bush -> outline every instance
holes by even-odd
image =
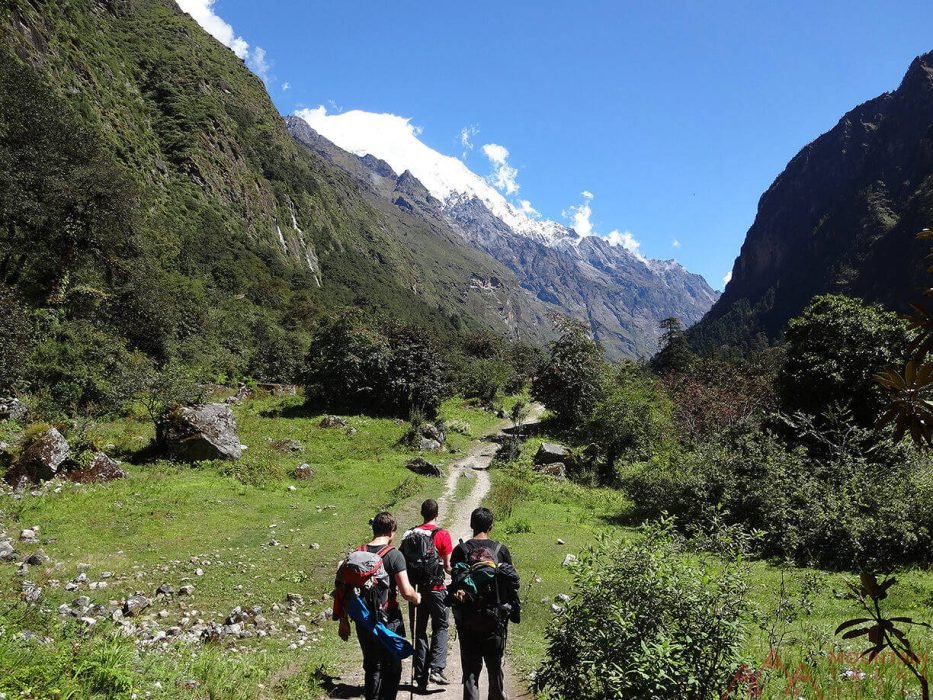
[[[728,436],[704,444],[695,451],[642,463],[624,478],[622,485],[639,508],[641,516],[650,517],[666,512],[676,516],[679,522],[699,531],[717,513],[727,525],[738,524],[749,530],[763,530],[763,553],[788,559],[799,565],[813,565],[844,570],[887,570],[900,565],[930,562],[933,543],[933,479],[928,458],[906,446],[883,443],[869,453],[852,435],[852,426],[842,426],[851,442],[846,443],[839,432],[823,429],[820,434],[835,447],[829,450],[804,447],[789,448],[778,437],[765,433]],[[865,440],[873,439],[866,431],[861,431]]]
[[[69,415],[83,414],[94,415],[112,413],[121,410],[133,397],[136,387],[135,371],[138,355],[128,351],[123,340],[86,321],[65,321],[56,312],[47,312],[44,317],[44,333],[33,349],[30,359],[30,380],[33,389],[37,390],[36,405],[40,413],[53,416],[63,413]]]
[[[0,389],[0,396],[15,394],[24,387],[27,371],[29,352],[32,339],[32,325],[28,310],[13,289],[0,282]]]
[[[667,523],[647,527],[642,538],[629,544],[603,538],[575,564],[573,598],[548,628],[548,651],[535,679],[536,690],[550,697],[592,699],[678,698],[703,700],[721,697],[738,664],[743,632],[741,619],[746,609],[747,582],[743,571],[736,562],[698,561],[685,555]]]

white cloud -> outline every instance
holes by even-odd
[[[291,87],[290,82],[286,81],[281,86],[282,91],[288,91]]]
[[[580,204],[572,206],[562,212],[564,217],[571,221],[571,227],[581,236],[600,235],[611,245],[623,247],[641,261],[647,262],[647,258],[639,252],[641,244],[630,231],[613,230],[604,236],[595,231],[592,221],[592,208],[590,203],[595,198],[592,192],[585,190],[581,193],[583,200]]]
[[[535,218],[540,218],[541,214],[531,204],[529,200],[519,200],[518,205],[518,210],[523,214],[530,217]]]
[[[617,230],[613,230],[605,237],[610,244],[620,246],[624,248],[642,261],[647,260],[639,251],[640,243],[629,230],[621,232]]]
[[[231,25],[225,21],[212,10],[216,0],[176,0],[181,10],[189,14],[204,29],[216,39],[228,47],[241,59],[246,59],[249,53],[249,45],[243,38],[236,35]]]
[[[677,239],[675,238],[672,242],[672,247],[676,249],[682,248],[681,247],[681,242]]]
[[[471,138],[479,134],[479,128],[475,125],[470,125],[462,128],[459,134],[459,139],[462,149],[462,158],[466,158],[469,152],[473,150],[474,146]]]
[[[724,276],[723,281],[723,286],[725,287],[731,281],[732,277],[732,272],[731,270]]]
[[[271,62],[267,59],[265,50],[261,47],[256,47],[250,54],[247,59],[247,65],[264,83],[268,83],[270,79]]]
[[[270,77],[271,63],[268,59],[265,50],[260,47],[250,50],[250,44],[242,37],[237,35],[232,26],[213,11],[216,0],[176,0],[177,4],[182,11],[188,14],[206,31],[212,36],[233,51],[235,55],[244,60],[252,71],[265,82],[269,83]],[[283,90],[289,89],[283,86]]]
[[[570,219],[572,228],[581,236],[588,236],[594,233],[591,220],[592,210],[589,202],[593,199],[593,193],[584,190],[581,194],[584,200],[581,204],[570,207],[562,213],[565,217]]]
[[[487,179],[492,184],[507,195],[515,194],[520,190],[517,181],[518,170],[508,163],[509,152],[507,148],[498,144],[490,143],[482,146],[483,152],[493,166],[493,171]]]
[[[335,113],[323,105],[313,109],[303,108],[295,111],[295,115],[301,118],[320,134],[341,148],[357,155],[370,154],[386,161],[397,174],[409,169],[437,199],[445,201],[452,196],[475,196],[516,232],[546,239],[556,234],[558,226],[552,222],[543,221],[529,200],[509,201],[489,180],[473,172],[460,158],[443,154],[429,147],[417,137],[422,130],[411,123],[411,119],[388,113],[374,113],[357,110]],[[483,151],[490,160],[498,159],[499,163],[507,165],[508,150],[495,144],[487,144]]]

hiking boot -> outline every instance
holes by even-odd
[[[446,677],[442,669],[435,669],[430,672],[429,681],[434,684],[441,685],[449,685],[450,681]]]

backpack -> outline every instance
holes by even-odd
[[[452,581],[448,588],[448,597],[458,629],[484,634],[500,633],[510,620],[516,623],[520,621],[519,591],[520,583],[518,573],[511,564],[500,562],[498,557],[501,546],[498,542],[492,547],[461,542],[460,546],[465,550],[466,561],[456,564],[453,569]]]
[[[439,529],[428,530],[418,527],[407,531],[404,535],[399,548],[406,561],[407,572],[409,579],[413,586],[431,587],[444,584],[444,569],[443,562],[437,550],[434,538]]]
[[[347,602],[350,597],[359,596],[369,610],[374,613],[379,621],[386,621],[390,600],[390,579],[383,562],[383,558],[392,548],[389,544],[385,546],[375,553],[369,552],[366,546],[361,546],[355,551],[347,555],[337,570],[334,593],[333,616],[336,621],[347,615]]]

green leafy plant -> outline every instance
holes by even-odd
[[[534,689],[548,697],[594,699],[682,698],[688,700],[720,698],[739,663],[740,648],[744,635],[742,618],[746,611],[747,580],[741,558],[704,560],[685,555],[682,541],[677,537],[669,520],[646,526],[640,539],[627,543],[601,537],[574,565],[574,586],[571,600],[549,626],[547,656],[535,675]]]
[[[861,653],[871,661],[887,649],[907,668],[920,684],[922,700],[930,700],[928,681],[922,671],[922,662],[913,649],[903,626],[915,626],[930,628],[929,624],[915,621],[911,618],[901,616],[889,617],[884,614],[881,603],[888,596],[888,590],[897,582],[895,577],[889,577],[880,582],[873,573],[861,573],[859,584],[849,583],[850,597],[867,613],[867,617],[859,617],[848,620],[839,625],[835,633],[845,639],[866,638],[870,646]]]

